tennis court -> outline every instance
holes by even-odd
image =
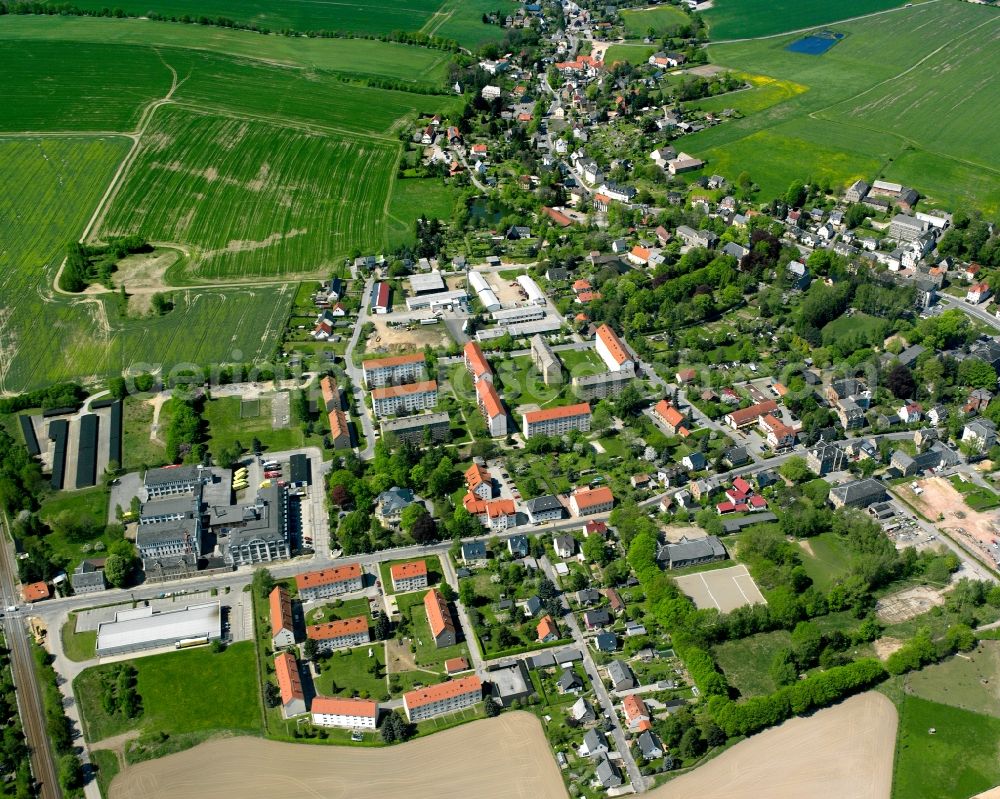
[[[725,614],[742,606],[767,603],[745,565],[737,565],[728,568],[691,574],[676,578],[676,582],[682,591],[691,598],[698,609],[714,608]]]

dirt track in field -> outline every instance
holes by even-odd
[[[115,778],[110,791],[111,799],[266,799],[285,796],[301,799],[333,799],[343,797],[363,797],[369,799],[457,799],[470,796],[479,799],[565,799],[566,793],[558,769],[537,719],[528,713],[511,712],[492,720],[481,720],[397,747],[373,749],[289,744],[246,737],[215,740],[181,753],[134,766]]]
[[[834,707],[822,710],[808,718],[797,718],[741,742],[689,775],[685,775],[648,794],[651,799],[786,799],[886,799],[890,796],[897,723],[896,709],[883,694],[869,692],[849,699]]]

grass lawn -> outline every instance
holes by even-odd
[[[92,537],[78,541],[69,539],[60,529],[55,529],[45,537],[45,541],[51,546],[56,554],[67,561],[66,571],[69,573],[87,556],[103,556],[101,551],[92,549],[96,544],[102,543],[105,549],[116,541],[121,539],[121,535],[105,533],[109,498],[108,491],[101,485],[90,488],[68,492],[57,492],[44,502],[40,512],[43,519],[50,524],[64,513],[71,514],[74,518],[87,520],[98,532]]]
[[[955,475],[950,478],[951,483],[962,495],[967,505],[974,510],[982,511],[994,508],[1000,505],[1000,496],[990,490],[971,482],[964,481],[959,476]]]
[[[341,620],[361,616],[369,617],[370,607],[367,597],[360,597],[347,600],[336,600],[311,609],[308,613],[306,619],[307,624],[315,624],[335,620]]]
[[[760,695],[773,692],[776,688],[769,674],[770,663],[776,651],[790,646],[791,636],[788,631],[780,630],[772,632],[754,635],[747,638],[723,643],[714,647],[713,651],[720,667],[731,684],[745,697]]]
[[[154,411],[152,406],[139,396],[127,396],[124,402],[123,415],[123,468],[129,471],[139,469],[144,466],[153,466],[166,464],[165,447],[157,441],[151,440],[150,433]]]
[[[844,315],[828,323],[822,330],[823,344],[836,344],[841,337],[848,336],[853,336],[860,333],[870,337],[875,335],[880,339],[884,338],[889,326],[887,321],[858,311],[849,316]]]
[[[669,5],[662,5],[644,9],[628,9],[620,11],[627,34],[632,37],[642,38],[647,36],[651,29],[655,36],[674,33],[682,27],[690,25],[691,17],[679,8]]]
[[[828,591],[835,581],[848,573],[853,557],[846,545],[834,533],[824,533],[799,542],[802,565],[819,590]]]
[[[908,675],[906,679],[906,685],[909,692],[929,701],[940,702],[963,709],[1000,718],[1000,688],[996,676],[1000,671],[1000,641],[983,641],[978,648],[967,656],[956,656]]]
[[[417,560],[419,558],[410,558],[380,563],[380,575],[383,591],[387,594],[394,594],[390,570],[392,566]],[[427,568],[428,588],[440,583],[443,576],[440,558],[435,555],[423,557]],[[418,589],[417,593],[422,597],[428,589]],[[466,491],[463,487],[460,491],[460,495],[464,495]]]
[[[501,361],[493,360],[502,384],[500,392],[510,407],[529,404],[535,404],[545,407],[556,402],[564,393],[565,385],[545,385],[540,374],[534,367],[529,356],[519,356]]]
[[[291,427],[274,430],[272,424],[270,399],[261,399],[257,405],[257,415],[250,418],[241,417],[241,400],[237,397],[227,397],[213,400],[205,404],[204,416],[208,423],[209,447],[214,456],[224,448],[231,446],[238,441],[247,452],[254,437],[258,438],[267,450],[279,451],[298,448],[304,445],[304,436],[295,419],[290,420]]]
[[[899,724],[892,796],[899,799],[939,799],[943,797],[968,797],[984,791],[1000,782],[1000,760],[996,757],[1000,743],[1000,719],[912,696],[904,696],[898,704]]]
[[[138,670],[137,689],[141,698],[142,715],[136,720],[105,714],[101,701],[100,678],[113,664],[97,666],[85,670],[74,680],[74,693],[80,703],[86,740],[93,742],[134,729],[145,735],[165,734],[169,739],[182,738],[187,747],[221,731],[257,735],[261,733],[260,703],[253,642],[239,642],[217,654],[206,648],[175,652],[141,658],[129,661]]]
[[[462,656],[471,662],[468,647],[464,641],[451,646],[439,648],[435,645],[429,626],[423,604],[424,592],[400,594],[397,601],[401,615],[408,615],[411,620],[411,642],[417,647],[414,656],[416,664],[420,667],[444,674],[444,662],[449,659]]]
[[[381,700],[388,699],[388,691],[385,678],[385,666],[384,645],[380,642],[334,653],[322,662],[322,670],[314,682],[317,694],[325,696],[358,696],[375,698]],[[378,663],[380,676],[376,677],[370,670],[372,662]]]
[[[90,752],[91,761],[97,772],[97,780],[103,797],[108,797],[111,783],[120,770],[120,763],[117,753],[111,750],[103,749],[97,749]]]
[[[76,625],[77,618],[75,613],[70,613],[69,617],[63,626],[61,632],[61,643],[66,657],[75,662],[82,662],[92,659],[96,656],[96,640],[97,634],[96,630],[76,632]]]
[[[656,52],[657,48],[649,45],[632,43],[633,44],[626,43],[624,44],[616,44],[607,48],[604,58],[605,63],[614,64],[617,62],[623,62],[635,65],[647,63],[650,56]]]

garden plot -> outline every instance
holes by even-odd
[[[725,614],[743,606],[767,603],[744,564],[728,568],[676,577],[676,582],[682,591],[691,598],[699,609],[714,608]]]

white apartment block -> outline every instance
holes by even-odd
[[[318,696],[313,699],[311,708],[312,722],[316,726],[366,730],[374,730],[377,726],[379,711],[378,703],[372,700],[356,698],[324,697]]]
[[[369,389],[421,379],[425,376],[426,370],[425,356],[421,353],[417,354],[396,356],[386,358],[365,360],[362,365],[365,383]]]
[[[371,393],[373,411],[378,418],[396,414],[402,411],[409,412],[432,409],[437,405],[437,383],[433,380],[409,384],[386,386],[374,389]]]

